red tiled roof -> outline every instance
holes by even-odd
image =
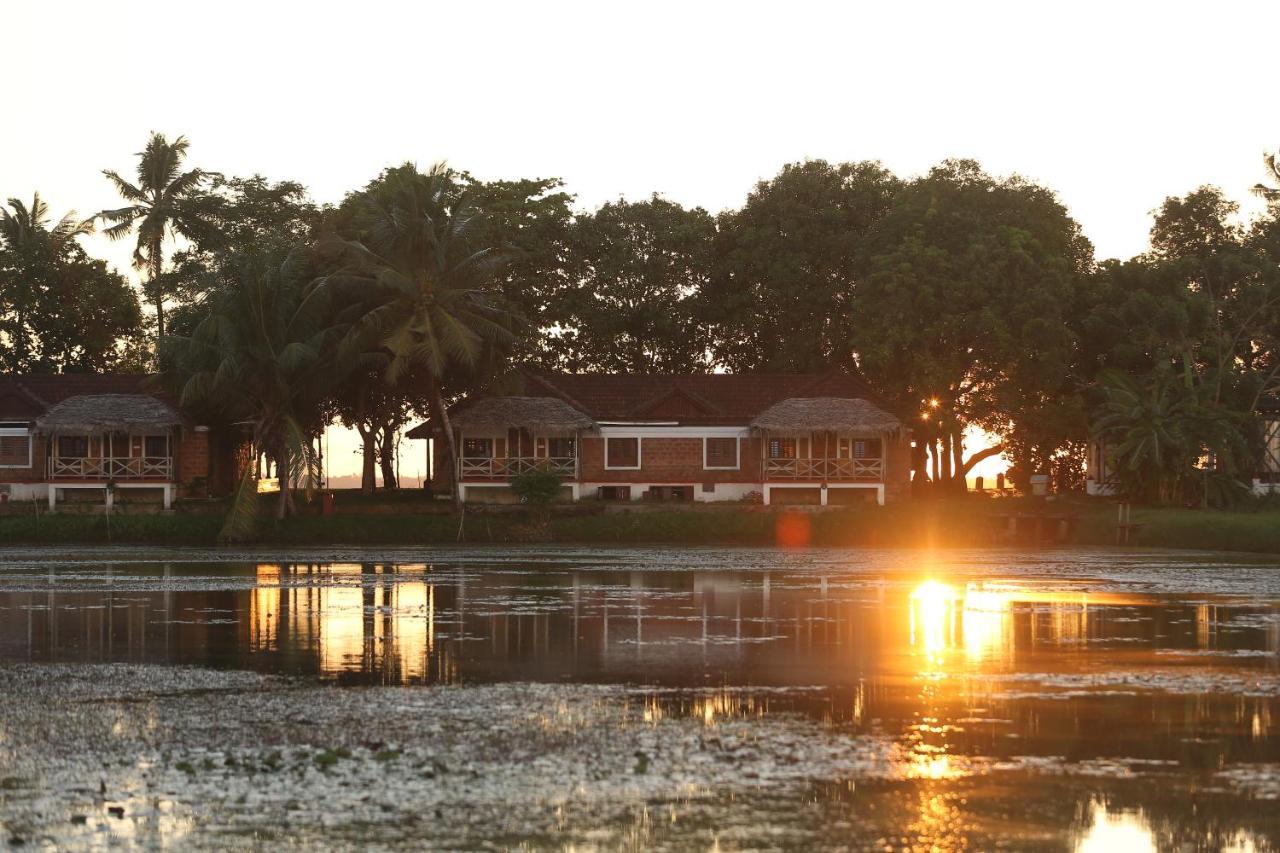
[[[849,376],[801,374],[713,374],[689,375],[612,374],[536,374],[533,381],[547,385],[548,393],[556,394],[577,405],[598,421],[676,420],[682,423],[746,423],[781,399],[797,396],[816,396],[815,388],[821,388],[824,396],[866,397],[869,393],[861,382]],[[683,405],[663,406],[679,400]]]
[[[0,419],[30,419],[44,413],[50,407],[71,397],[86,395],[109,394],[145,394],[164,399],[168,397],[155,388],[155,376],[143,374],[32,374],[26,375],[4,374],[0,376]]]

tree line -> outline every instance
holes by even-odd
[[[583,212],[558,178],[482,181],[465,172],[403,164],[383,172],[333,206],[316,205],[303,185],[188,168],[187,141],[154,134],[137,158],[135,180],[104,172],[125,204],[83,221],[71,214],[54,222],[43,200],[11,201],[0,217],[0,326],[4,369],[16,372],[159,368],[192,405],[254,426],[255,442],[288,478],[314,465],[313,436],[333,417],[356,429],[364,440],[364,481],[394,483],[394,447],[401,428],[414,416],[447,417],[446,404],[515,361],[553,370],[682,373],[718,370],[792,372],[838,369],[861,375],[890,407],[914,424],[919,480],[959,491],[977,461],[1003,451],[1019,484],[1038,471],[1051,474],[1060,490],[1080,488],[1089,435],[1106,437],[1121,492],[1153,501],[1230,501],[1259,455],[1258,407],[1280,392],[1280,177],[1274,157],[1265,160],[1267,212],[1245,224],[1221,189],[1205,186],[1166,200],[1154,213],[1149,251],[1125,261],[1102,260],[1052,190],[1020,177],[992,176],[971,160],[949,160],[908,179],[874,163],[799,162],[756,184],[741,207],[714,215],[661,197],[613,201]],[[86,255],[76,239],[99,224],[111,238],[133,241],[146,313],[123,277]],[[989,446],[966,446],[971,426],[992,438]]]

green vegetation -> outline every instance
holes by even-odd
[[[843,370],[863,375],[888,407],[914,427],[916,480],[940,498],[960,492],[977,461],[1003,452],[1013,484],[1025,492],[1031,474],[1049,474],[1056,493],[1081,492],[1085,451],[1092,436],[1104,436],[1117,490],[1133,500],[1162,505],[1232,506],[1263,456],[1262,408],[1280,398],[1280,188],[1257,185],[1267,210],[1246,223],[1224,191],[1207,185],[1164,200],[1153,216],[1149,251],[1126,261],[1101,260],[1054,191],[1021,177],[991,175],[973,160],[945,160],[923,174],[902,178],[878,163],[794,162],[755,187],[740,208],[713,214],[656,196],[579,211],[558,178],[483,181],[441,165],[424,170],[408,163],[385,169],[334,207],[316,206],[302,185],[187,167],[188,140],[155,133],[138,156],[136,181],[105,173],[126,206],[98,213],[111,237],[134,240],[150,317],[121,277],[86,256],[76,241],[93,226],[69,214],[55,223],[38,196],[28,205],[12,198],[0,218],[0,366],[13,371],[159,367],[169,387],[206,421],[251,425],[255,465],[298,488],[310,478],[318,429],[336,419],[360,431],[364,444],[363,490],[395,487],[395,445],[412,417],[431,416],[451,444],[447,406],[499,380],[512,361],[551,370],[642,372]],[[251,490],[243,489],[226,538],[251,536]],[[995,438],[990,447],[966,447],[963,438],[972,426]],[[277,516],[298,511],[288,487],[278,497]],[[1275,157],[1267,158],[1267,180],[1277,177]]]
[[[769,547],[784,543],[822,547],[986,547],[1005,542],[996,534],[998,512],[1032,511],[1032,503],[1019,500],[988,502],[972,500],[855,507],[814,513],[773,511],[724,506],[677,510],[647,509],[634,511],[558,514],[550,517],[540,541],[607,546],[662,545]],[[530,538],[527,520],[521,512],[505,511],[469,512],[464,524],[449,514],[301,515],[278,521],[264,520],[249,544],[302,546],[345,545],[386,546],[524,543]],[[0,516],[0,545],[29,544],[98,543],[214,546],[222,521],[216,515],[117,515],[108,520],[104,515]],[[1280,553],[1280,508],[1269,504],[1250,510],[1135,509],[1133,519],[1139,526],[1133,544],[1140,546]],[[1073,545],[1109,546],[1115,543],[1115,504],[1103,501],[1055,502],[1053,510],[1073,512],[1079,520]]]

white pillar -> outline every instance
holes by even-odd
[[[165,484],[163,487],[163,509],[168,510],[172,507],[173,488],[172,484]]]
[[[109,511],[113,508],[114,498],[114,489],[107,487],[109,488],[104,488],[105,496],[105,508]]]
[[[828,488],[825,484],[820,487],[820,506],[828,506]]]
[[[771,500],[771,487],[768,485],[762,485],[763,493],[763,505],[769,505]]]
[[[882,484],[876,486],[877,492],[877,501],[880,506],[885,506],[885,486]]]
[[[56,498],[56,488],[53,483],[48,483],[47,490],[48,508],[51,512],[55,510]]]

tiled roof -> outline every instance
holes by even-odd
[[[782,399],[799,396],[822,397],[871,398],[872,394],[863,382],[852,376],[831,372],[822,374],[709,374],[687,375],[623,374],[526,374],[526,393],[535,393],[540,387],[543,393],[560,397],[593,417],[597,422],[620,421],[673,421],[695,425],[745,424]]]
[[[116,394],[133,395],[140,394],[165,399],[166,395],[155,389],[155,377],[142,374],[32,374],[26,375],[0,374],[0,419],[33,419],[67,398],[89,395]]]

